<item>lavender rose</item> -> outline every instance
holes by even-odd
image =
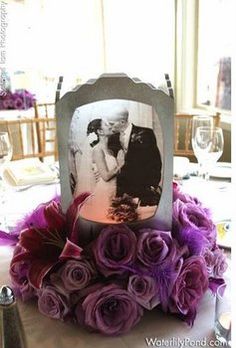
[[[152,309],[160,303],[156,281],[152,277],[143,275],[144,276],[137,275],[133,275],[129,277],[128,288],[127,288],[129,292],[136,301],[141,305],[147,309],[150,310]]]
[[[120,226],[109,226],[101,231],[101,232],[94,244],[92,249],[96,264],[98,268],[103,275],[108,276],[112,274],[120,274],[124,272],[128,266],[132,264],[135,259],[136,253],[136,246],[137,242],[135,234],[128,227],[124,225]]]
[[[141,229],[139,234],[137,246],[137,256],[139,260],[143,265],[148,267],[148,268],[156,266],[166,267],[167,263],[173,262],[176,256],[176,246],[171,236],[171,233],[157,230],[149,229]]]
[[[172,313],[180,313],[186,316],[192,316],[192,318],[189,318],[192,323],[195,317],[196,307],[199,301],[202,297],[208,287],[208,278],[207,271],[204,259],[200,256],[192,256],[185,260],[182,267],[181,271],[177,278],[174,286],[172,292],[169,304],[169,308]]]
[[[224,272],[227,270],[227,265],[226,258],[223,252],[217,246],[216,248],[213,252],[214,256],[214,267],[213,271],[214,277],[219,278],[223,277]]]
[[[57,287],[56,289],[54,286],[47,285],[38,291],[38,306],[39,310],[41,313],[54,319],[57,319],[64,320],[69,313],[70,309],[69,299],[66,293],[60,292]]]
[[[36,293],[34,288],[29,284],[28,277],[28,273],[30,265],[30,261],[22,261],[14,262],[14,257],[13,259],[10,268],[10,273],[12,284],[12,286],[16,296],[21,298],[23,300],[21,301],[26,301],[36,296]]]
[[[218,278],[222,278],[225,271],[226,271],[227,267],[226,257],[220,248],[216,247],[213,251],[207,248],[203,251],[202,255],[204,258],[206,263],[208,274],[209,277]]]
[[[18,260],[18,255],[24,255],[25,251],[21,246],[17,244],[14,251],[14,256],[11,262],[10,267],[10,273],[9,271],[11,278],[12,286],[16,296],[21,298],[23,300],[21,301],[26,301],[36,296],[36,292],[35,290],[30,284],[28,280],[28,274],[30,265],[30,261],[27,258]]]
[[[184,203],[178,199],[173,203],[173,214],[174,224],[177,229],[180,230],[187,228],[190,228],[199,232],[206,238],[211,246],[215,245],[216,235],[216,228],[206,210],[201,207],[191,203]]]
[[[188,194],[184,193],[181,189],[180,185],[174,182],[173,185],[173,200],[174,202],[178,199],[184,203],[191,203],[202,208],[206,213],[209,216],[211,216],[211,213],[209,209],[203,206],[202,202],[196,197],[191,196]]]
[[[63,283],[65,288],[66,289],[70,291],[80,290],[86,287],[89,283],[96,273],[94,268],[91,263],[90,263],[86,260],[68,260],[62,267],[59,271]]]
[[[139,305],[130,295],[128,291],[115,284],[109,284],[111,285],[104,286],[100,289],[89,294],[82,303],[82,308],[84,312],[84,322],[88,327],[107,335],[117,335],[128,332],[133,326],[137,324],[143,314],[143,310]],[[80,304],[76,310],[79,313],[81,309]]]

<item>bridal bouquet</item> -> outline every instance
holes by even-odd
[[[190,325],[193,325],[199,303],[208,289],[215,293],[218,286],[224,283],[223,275],[226,269],[225,257],[216,244],[216,229],[211,219],[210,212],[198,200],[183,193],[178,186],[174,184],[173,195],[173,229],[168,232],[155,229],[145,228],[145,222],[141,229],[134,229],[124,224],[108,225],[101,230],[97,237],[82,247],[79,242],[82,232],[76,224],[76,213],[89,194],[85,193],[75,199],[65,215],[61,211],[58,197],[47,204],[42,204],[30,215],[20,223],[12,234],[0,234],[0,243],[16,245],[10,267],[10,275],[16,295],[25,301],[36,297],[39,311],[49,317],[65,321],[70,320],[82,327],[108,335],[117,335],[127,332],[138,323],[146,310],[158,309],[178,316]]]

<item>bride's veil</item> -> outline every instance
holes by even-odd
[[[92,153],[93,149],[90,145],[88,137],[86,137],[83,146],[81,150],[82,153],[78,162],[77,175],[77,183],[75,191],[75,196],[76,196],[82,192],[93,192],[95,187],[96,183],[94,172],[94,165],[92,158]]]

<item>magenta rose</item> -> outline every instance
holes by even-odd
[[[61,291],[60,292],[59,287],[55,287],[50,285],[46,285],[38,291],[38,307],[40,312],[45,315],[54,319],[58,319],[63,320],[66,318],[70,311],[70,307],[69,298],[66,294],[66,292]]]
[[[128,288],[127,288],[129,292],[136,301],[141,305],[147,309],[150,310],[157,306],[160,302],[157,285],[155,280],[152,277],[143,275],[144,276],[138,275],[133,275],[129,277],[128,286]]]
[[[189,229],[195,230],[199,232],[208,240],[209,244],[213,246],[215,244],[216,236],[216,228],[207,211],[200,206],[190,203],[184,203],[178,199],[173,203],[173,217],[175,226],[180,230],[185,229],[191,228]]]
[[[172,313],[180,313],[185,316],[193,316],[190,318],[190,322],[193,322],[195,315],[197,305],[199,301],[208,288],[208,276],[206,267],[204,259],[200,256],[192,256],[184,261],[182,268],[177,278],[174,286],[172,292],[169,303],[169,308]]]
[[[59,272],[60,276],[65,288],[66,289],[70,291],[80,290],[84,288],[89,284],[91,280],[96,274],[94,267],[91,263],[86,260],[69,260],[60,268]]]
[[[137,256],[139,261],[145,266],[149,268],[152,267],[159,266],[163,269],[168,263],[172,263],[176,257],[177,253],[176,252],[176,246],[173,240],[170,232],[166,232],[152,229],[143,229],[139,231],[139,235],[137,245]]]
[[[127,268],[130,265],[134,262],[136,255],[136,246],[137,242],[135,234],[128,227],[124,225],[114,226],[109,226],[102,230],[94,244],[92,248],[93,253],[96,265],[99,270],[103,275],[108,276],[112,274],[120,274],[124,272]]]
[[[128,291],[115,284],[109,284],[111,285],[104,286],[88,295],[82,303],[82,308],[84,312],[84,322],[86,326],[107,335],[117,335],[128,332],[131,328],[137,324],[143,313],[143,309],[133,298]],[[75,312],[80,312],[80,304]]]

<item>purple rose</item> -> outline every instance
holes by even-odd
[[[13,289],[17,297],[21,297],[22,301],[26,301],[36,296],[36,292],[34,288],[30,285],[28,278],[28,274],[30,265],[30,261],[28,259],[22,260],[18,260],[17,256],[24,253],[25,252],[23,248],[21,246],[17,245],[14,251],[14,256],[11,262],[10,267],[10,275]]]
[[[144,276],[137,275],[133,275],[129,277],[128,288],[127,288],[129,292],[136,301],[141,305],[147,309],[150,310],[152,309],[160,303],[156,281],[152,277],[143,275]]]
[[[172,313],[180,313],[186,316],[193,315],[193,320],[196,311],[196,307],[199,301],[202,297],[208,287],[208,278],[207,271],[204,259],[200,256],[192,256],[185,260],[183,264],[182,268],[174,285],[169,303],[169,308]]]
[[[117,335],[128,332],[132,327],[138,323],[143,313],[143,309],[139,305],[132,297],[127,290],[123,289],[119,286],[111,283],[110,285],[104,286],[88,295],[82,303],[82,308],[84,312],[84,322],[88,327],[107,335]],[[80,312],[81,308],[79,304],[76,312]]]
[[[7,99],[3,100],[3,105],[4,109],[12,109],[14,108],[14,104],[13,100],[9,99],[11,98],[5,98]]]
[[[214,277],[218,278],[222,278],[224,273],[227,269],[227,263],[226,258],[224,254],[220,248],[216,247],[217,248],[213,251],[214,257],[214,267],[213,271]]]
[[[139,260],[143,265],[148,267],[148,268],[157,266],[166,267],[167,263],[172,262],[176,255],[176,246],[173,240],[170,232],[166,232],[152,229],[141,229],[139,234],[137,246],[137,256]]]
[[[23,98],[18,97],[14,99],[13,104],[14,102],[13,106],[14,104],[14,109],[17,109],[21,110],[19,109],[24,109],[24,103],[22,99]]]
[[[201,254],[205,261],[208,275],[209,277],[213,276],[214,264],[214,255],[212,251],[208,248],[206,246],[205,250],[204,248]]]
[[[14,257],[10,267],[10,273],[12,284],[13,289],[17,297],[21,297],[22,301],[26,301],[36,296],[36,294],[35,290],[30,284],[28,280],[28,272],[30,264],[30,262],[28,261],[22,262],[24,261],[14,262]]]
[[[135,259],[136,253],[136,246],[137,242],[135,234],[128,227],[124,225],[114,226],[109,226],[101,231],[101,232],[94,244],[92,248],[97,267],[103,275],[108,276],[112,274],[120,274],[124,272],[128,266],[132,264]]]
[[[203,251],[202,255],[204,258],[206,263],[208,274],[209,277],[218,278],[222,278],[225,271],[226,271],[227,267],[226,257],[220,248],[216,247],[213,251],[207,248]]]
[[[173,200],[174,202],[178,199],[184,203],[191,203],[202,208],[210,217],[211,214],[209,209],[204,207],[203,206],[202,202],[196,197],[191,196],[188,194],[184,193],[181,189],[180,185],[176,183],[173,183]]]
[[[178,230],[181,230],[186,228],[190,228],[199,232],[206,238],[211,246],[215,244],[216,236],[216,228],[214,224],[206,210],[201,207],[191,203],[184,203],[178,199],[173,203],[173,215],[174,223]]]
[[[66,289],[70,291],[80,290],[86,287],[89,283],[96,273],[94,268],[91,263],[86,260],[68,260],[61,268],[59,271],[63,283],[65,288]]]
[[[53,286],[47,285],[46,285],[38,291],[38,307],[40,312],[45,315],[54,319],[57,319],[64,320],[69,313],[70,309],[70,305],[68,296],[66,296],[66,293],[60,292],[58,286],[57,288]]]

